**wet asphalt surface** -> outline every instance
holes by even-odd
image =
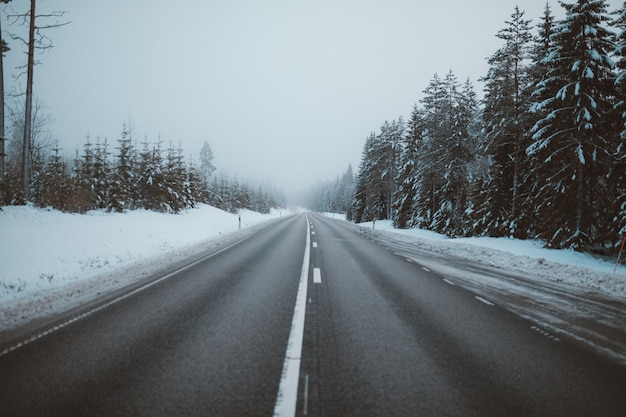
[[[309,213],[313,234],[301,369],[298,388],[297,415],[318,416],[623,416],[626,409],[626,368],[575,341],[538,330],[538,324],[518,316],[471,291],[445,281],[442,276],[364,236],[338,222]],[[0,416],[269,416],[273,414],[297,292],[307,232],[305,215],[296,215],[286,219],[151,286],[0,356]],[[313,283],[313,268],[319,268],[321,283]],[[21,341],[14,340],[1,342],[0,351]]]

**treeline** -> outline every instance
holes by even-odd
[[[454,236],[484,235],[543,239],[548,247],[604,252],[613,251],[626,229],[626,12],[624,8],[611,15],[604,0],[580,0],[574,4],[563,4],[566,14],[563,20],[556,21],[548,4],[535,32],[518,7],[498,35],[504,45],[489,58],[490,69],[484,79],[484,99],[478,103],[470,81],[460,84],[452,71],[443,79],[436,75],[424,91],[424,96],[414,108],[408,121],[399,120],[383,124],[378,134],[372,133],[365,142],[353,201],[347,215],[356,222],[390,218],[398,228],[419,227]]]
[[[175,147],[171,144],[164,150],[162,141],[151,143],[146,140],[139,144],[134,143],[125,127],[113,150],[106,140],[93,142],[88,138],[82,149],[76,151],[76,158],[68,163],[57,146],[50,150],[45,146],[33,147],[31,167],[30,202],[39,207],[50,207],[67,212],[85,213],[90,210],[101,209],[118,212],[139,209],[176,213],[202,202],[233,213],[243,208],[265,213],[279,205],[276,197],[279,193],[270,194],[260,187],[256,190],[222,174],[219,179],[213,175],[213,155],[209,145],[205,142],[200,154],[200,166],[185,162],[181,146]],[[24,204],[22,193],[20,148],[16,147],[7,160],[4,193],[4,204]]]
[[[351,164],[350,164],[345,172],[333,181],[319,182],[309,191],[307,200],[303,202],[305,207],[320,212],[345,213],[349,211],[353,199],[356,180],[356,177]]]

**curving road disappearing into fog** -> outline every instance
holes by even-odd
[[[542,329],[540,325],[511,313],[493,301],[457,285],[420,264],[419,257],[407,257],[386,248],[374,237],[369,239],[343,223],[312,214],[300,214],[275,223],[256,234],[193,261],[185,267],[89,305],[41,329],[12,340],[0,340],[0,415],[7,416],[385,416],[623,416],[626,409],[626,367],[576,342]]]

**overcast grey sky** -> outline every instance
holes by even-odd
[[[114,142],[119,137],[124,122],[131,118],[134,138],[181,142],[187,158],[193,153],[196,160],[203,142],[208,140],[214,152],[216,166],[232,177],[268,181],[287,192],[338,176],[352,163],[356,171],[365,138],[385,121],[408,116],[435,72],[443,76],[451,69],[462,82],[469,77],[481,96],[482,85],[476,80],[487,72],[486,59],[502,45],[494,35],[506,25],[517,3],[513,0],[197,0],[38,0],[39,11],[66,10],[70,25],[47,32],[55,48],[37,57],[43,64],[36,67],[34,91],[52,117],[51,132],[69,154],[84,143],[87,134]],[[545,8],[546,0],[529,0],[517,2],[527,17],[537,23]],[[6,72],[25,61],[22,46],[12,40],[5,62]],[[13,0],[15,10],[23,10],[28,4],[23,0]],[[554,15],[562,16],[562,7],[550,0]],[[17,82],[6,73],[6,84],[9,88]],[[3,18],[2,26],[5,31],[14,31]],[[25,76],[17,85],[25,86]]]

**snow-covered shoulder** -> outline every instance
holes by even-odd
[[[358,226],[394,234],[399,237],[417,242],[425,249],[443,253],[448,253],[496,267],[522,272],[530,277],[576,286],[582,289],[591,290],[622,298],[626,295],[626,267],[622,265],[618,266],[614,274],[615,263],[596,258],[590,254],[580,253],[573,250],[546,249],[541,241],[533,240],[524,240],[505,238],[475,237],[467,238],[450,238],[434,232],[418,229],[395,229],[390,220],[379,221],[359,224]],[[340,218],[339,214],[334,218]]]
[[[175,214],[138,210],[122,213],[111,213],[104,211],[93,211],[84,215],[64,213],[55,210],[35,208],[31,206],[8,206],[0,212],[0,331],[35,317],[50,313],[109,289],[126,285],[133,277],[126,273],[120,276],[120,271],[127,270],[134,264],[158,268],[183,259],[202,249],[200,244],[238,230],[240,226],[244,228],[288,214],[284,211],[272,210],[268,215],[245,210],[233,215],[206,204]]]

